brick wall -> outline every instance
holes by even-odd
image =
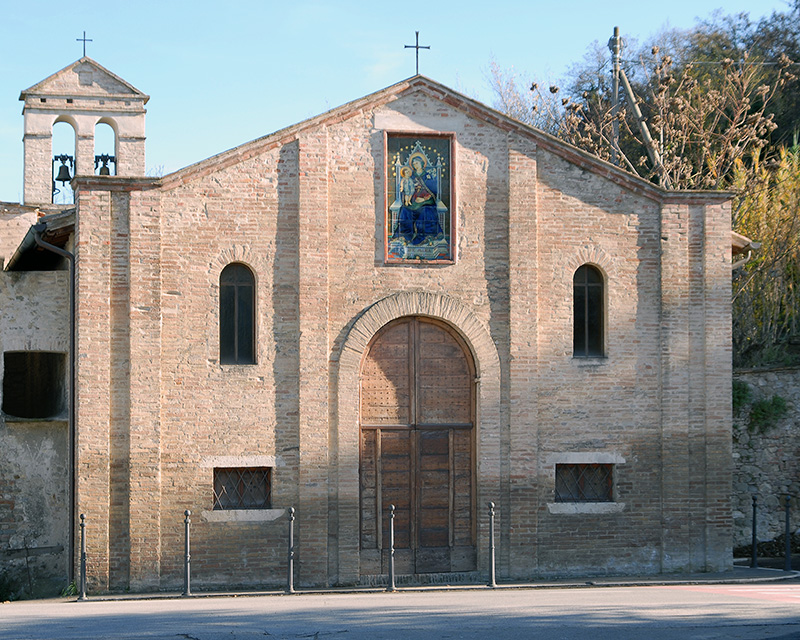
[[[454,325],[471,347],[479,374],[476,477],[479,569],[487,570],[485,503],[499,504],[499,575],[595,574],[726,568],[730,515],[724,496],[730,473],[724,441],[730,430],[727,346],[728,209],[682,196],[667,204],[657,191],[542,137],[539,141],[495,116],[476,118],[476,107],[435,88],[387,95],[236,149],[153,183],[91,182],[81,191],[78,234],[80,503],[98,519],[91,576],[97,588],[174,588],[181,580],[183,510],[194,512],[193,572],[206,584],[276,584],[285,578],[285,518],[279,510],[295,505],[300,585],[358,582],[358,378],[361,358],[376,330],[394,318],[413,313],[438,317]],[[455,134],[457,261],[450,265],[383,264],[384,168],[383,131]],[[256,277],[257,361],[254,365],[219,365],[219,273],[231,261],[248,264]],[[212,514],[212,469],[233,457],[242,464],[266,459],[273,468],[273,515],[258,521],[226,521]],[[571,512],[553,508],[555,464],[560,456],[615,460],[617,506],[608,513]],[[572,358],[572,275],[581,264],[595,264],[606,277],[606,358]]]

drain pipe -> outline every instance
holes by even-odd
[[[76,326],[75,299],[75,257],[72,253],[43,240],[42,235],[48,226],[43,221],[32,227],[36,244],[42,248],[57,254],[67,259],[69,266],[69,382],[68,435],[69,465],[68,469],[69,497],[69,507],[68,511],[69,527],[69,540],[68,583],[73,582],[75,571],[75,536],[76,486],[75,470],[76,458],[76,426],[75,413],[76,381],[75,330]]]

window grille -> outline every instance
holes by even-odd
[[[555,502],[608,502],[613,501],[613,464],[556,464]]]
[[[214,510],[239,509],[266,509],[271,507],[271,469],[264,467],[258,468],[214,468]]]

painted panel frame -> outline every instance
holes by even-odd
[[[454,133],[438,133],[386,132],[384,138],[385,159],[384,256],[385,263],[452,264],[456,259],[456,228],[454,186],[455,182],[454,163]]]

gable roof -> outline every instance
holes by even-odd
[[[380,106],[412,93],[421,92],[458,110],[473,118],[486,122],[506,131],[514,131],[534,139],[539,146],[590,172],[600,175],[631,191],[660,202],[693,200],[723,202],[729,200],[733,194],[725,191],[690,190],[667,190],[538,129],[508,117],[498,111],[422,75],[417,75],[379,91],[330,110],[324,113],[226,151],[162,177],[162,187],[171,188],[238,163],[292,140],[304,131],[319,126],[337,123],[363,112]]]
[[[145,105],[150,97],[137,89],[132,85],[87,56],[81,58],[20,93],[20,100],[25,100],[29,97],[48,96],[113,96],[140,99]],[[80,74],[87,72],[91,73],[91,82],[87,84],[82,84]]]

